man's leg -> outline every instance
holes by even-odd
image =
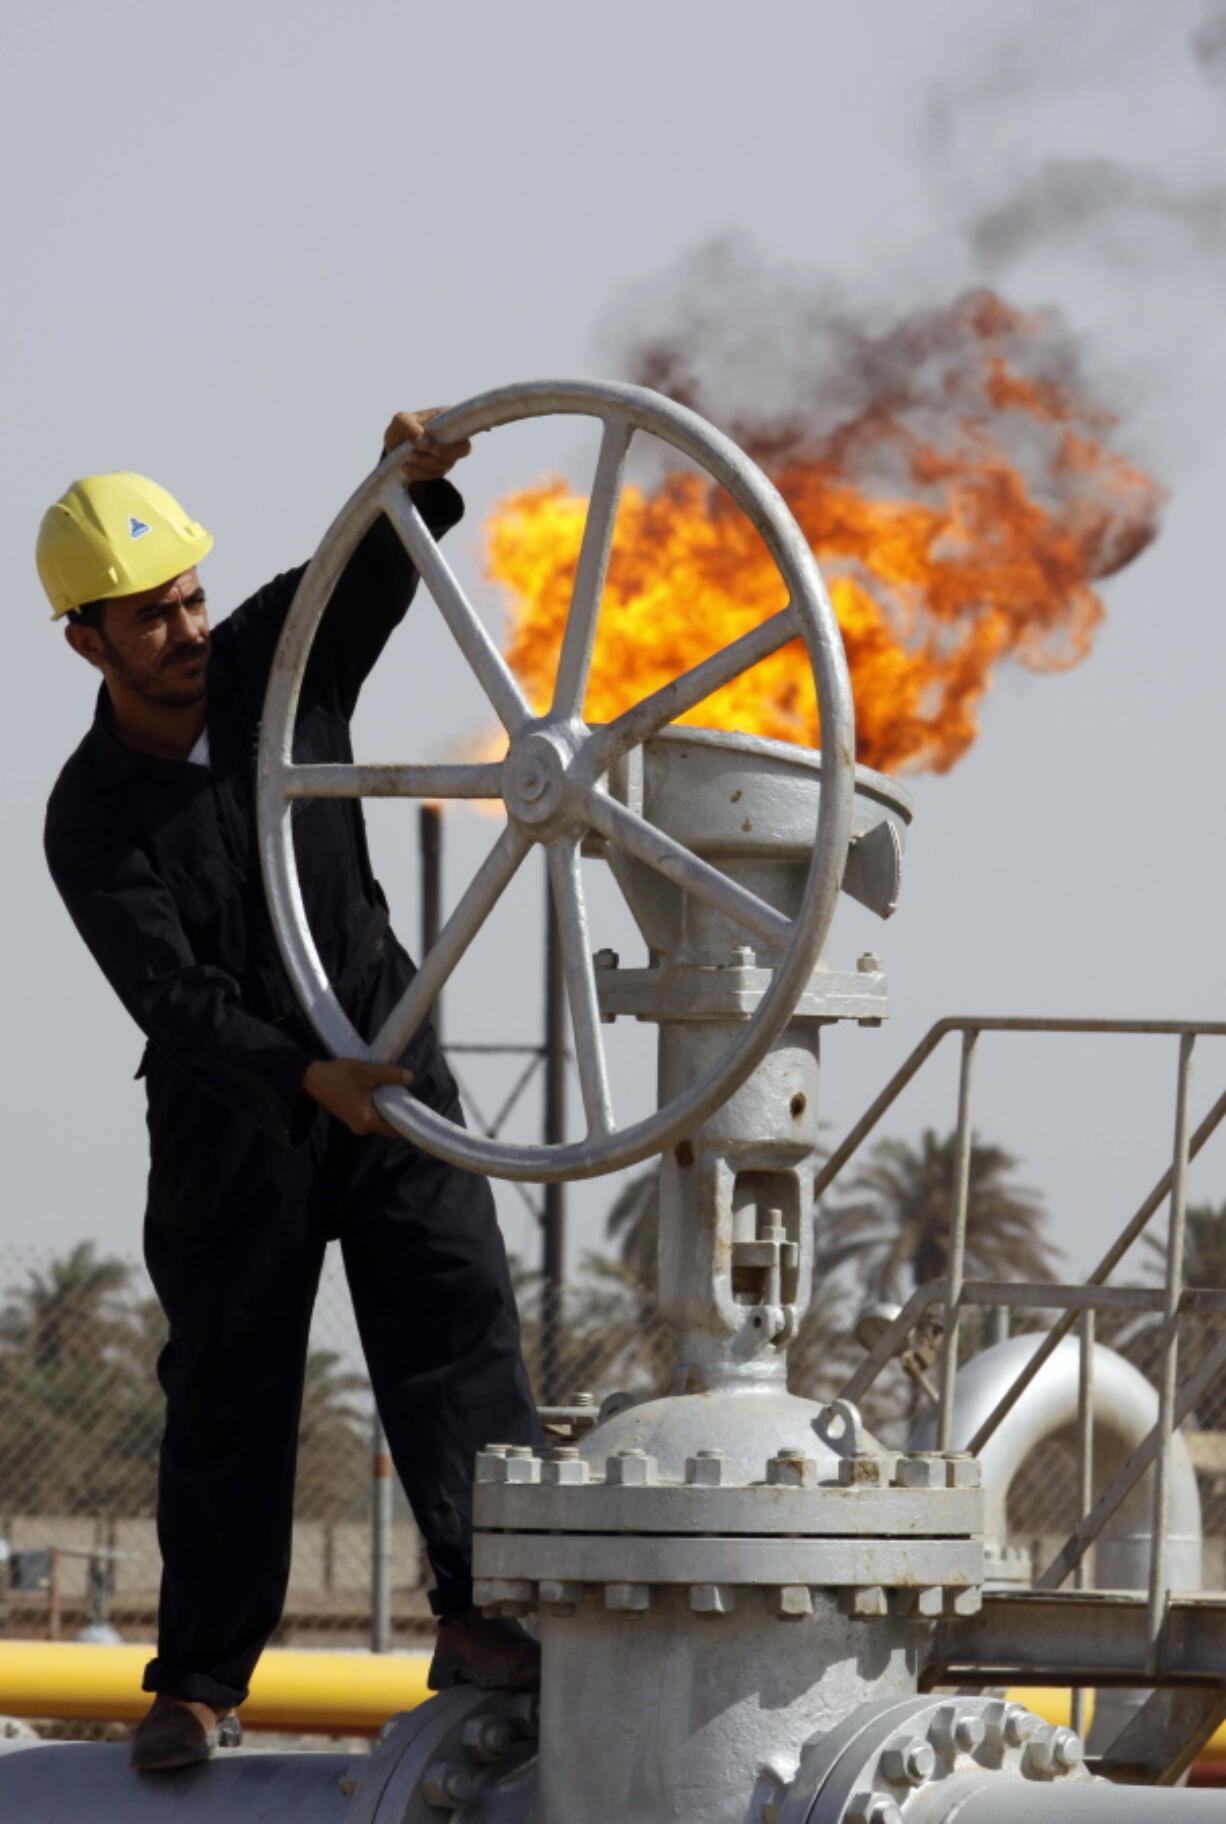
[[[471,1608],[472,1483],[476,1453],[488,1442],[535,1443],[540,1433],[521,1351],[518,1321],[504,1249],[488,1183],[398,1142],[367,1138],[346,1149],[350,1162],[341,1240],[358,1325],[389,1447],[424,1540],[436,1583],[430,1602],[438,1615]]]
[[[146,1221],[146,1263],[169,1324],[169,1340],[158,1365],[168,1410],[159,1471],[158,1530],[163,1562],[157,1658],[147,1668],[143,1688],[225,1710],[242,1701],[259,1654],[280,1619],[289,1572],[297,1437],[310,1321],[326,1239],[310,1212],[313,1147],[277,1148],[246,1132],[243,1146],[196,1162],[215,1206],[209,1211],[186,1185],[179,1205],[170,1206],[163,1181]]]

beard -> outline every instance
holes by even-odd
[[[153,705],[175,709],[194,707],[207,695],[207,663],[212,641],[207,637],[195,647],[177,650],[166,657],[156,669],[151,671],[131,664],[102,630],[100,636],[107,664],[123,687]],[[188,679],[182,675],[191,661],[205,660],[198,677]]]

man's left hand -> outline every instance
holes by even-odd
[[[455,463],[470,453],[471,445],[469,441],[444,445],[436,443],[430,437],[427,425],[446,408],[431,408],[422,410],[397,412],[384,434],[384,450],[386,454],[401,446],[408,445],[408,454],[402,468],[408,482],[432,481],[445,477]]]

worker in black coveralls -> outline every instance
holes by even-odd
[[[339,1239],[378,1407],[433,1570],[438,1631],[430,1682],[525,1687],[538,1678],[537,1646],[514,1622],[483,1618],[471,1605],[471,1485],[475,1453],[490,1439],[529,1444],[538,1436],[506,1261],[487,1181],[422,1153],[386,1126],[370,1100],[375,1087],[400,1082],[453,1122],[461,1119],[457,1093],[432,1029],[424,1026],[397,1067],[326,1057],[297,1008],[277,953],[258,868],[253,785],[258,724],[274,649],[302,569],[276,577],[211,632],[196,565],[213,541],[163,489],[135,474],[111,474],[78,481],[43,518],[38,569],[71,648],[103,676],[93,725],[60,774],[48,808],[45,846],[52,874],[79,932],[148,1042],[144,1055],[151,1154],[145,1229],[146,1262],[170,1327],[158,1372],[168,1407],[159,1470],[158,1527],[163,1563],[157,1654],[144,1675],[155,1702],[133,1734],[132,1764],[150,1771],[207,1758],[281,1616],[288,1576],[298,1424],[311,1313],[327,1240]],[[356,1029],[375,1032],[413,974],[372,873],[358,801],[320,800],[296,807],[295,844],[305,905],[321,958]],[[351,760],[349,723],[362,684],[410,602],[418,578],[396,533],[380,515],[340,578],[315,643],[299,707],[294,758],[317,763]],[[444,475],[465,450],[433,444],[424,411],[395,416],[384,449],[404,448],[406,485],[436,536],[460,520],[463,502]]]

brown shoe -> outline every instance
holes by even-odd
[[[219,1745],[231,1745],[241,1738],[241,1729],[233,1712],[215,1710],[206,1704],[159,1693],[130,1738],[130,1763],[137,1771],[160,1771],[192,1765],[207,1760]]]
[[[437,1691],[467,1684],[485,1689],[526,1690],[538,1687],[540,1680],[540,1645],[514,1620],[485,1617],[474,1607],[440,1620],[433,1658],[427,1680],[430,1689]]]

